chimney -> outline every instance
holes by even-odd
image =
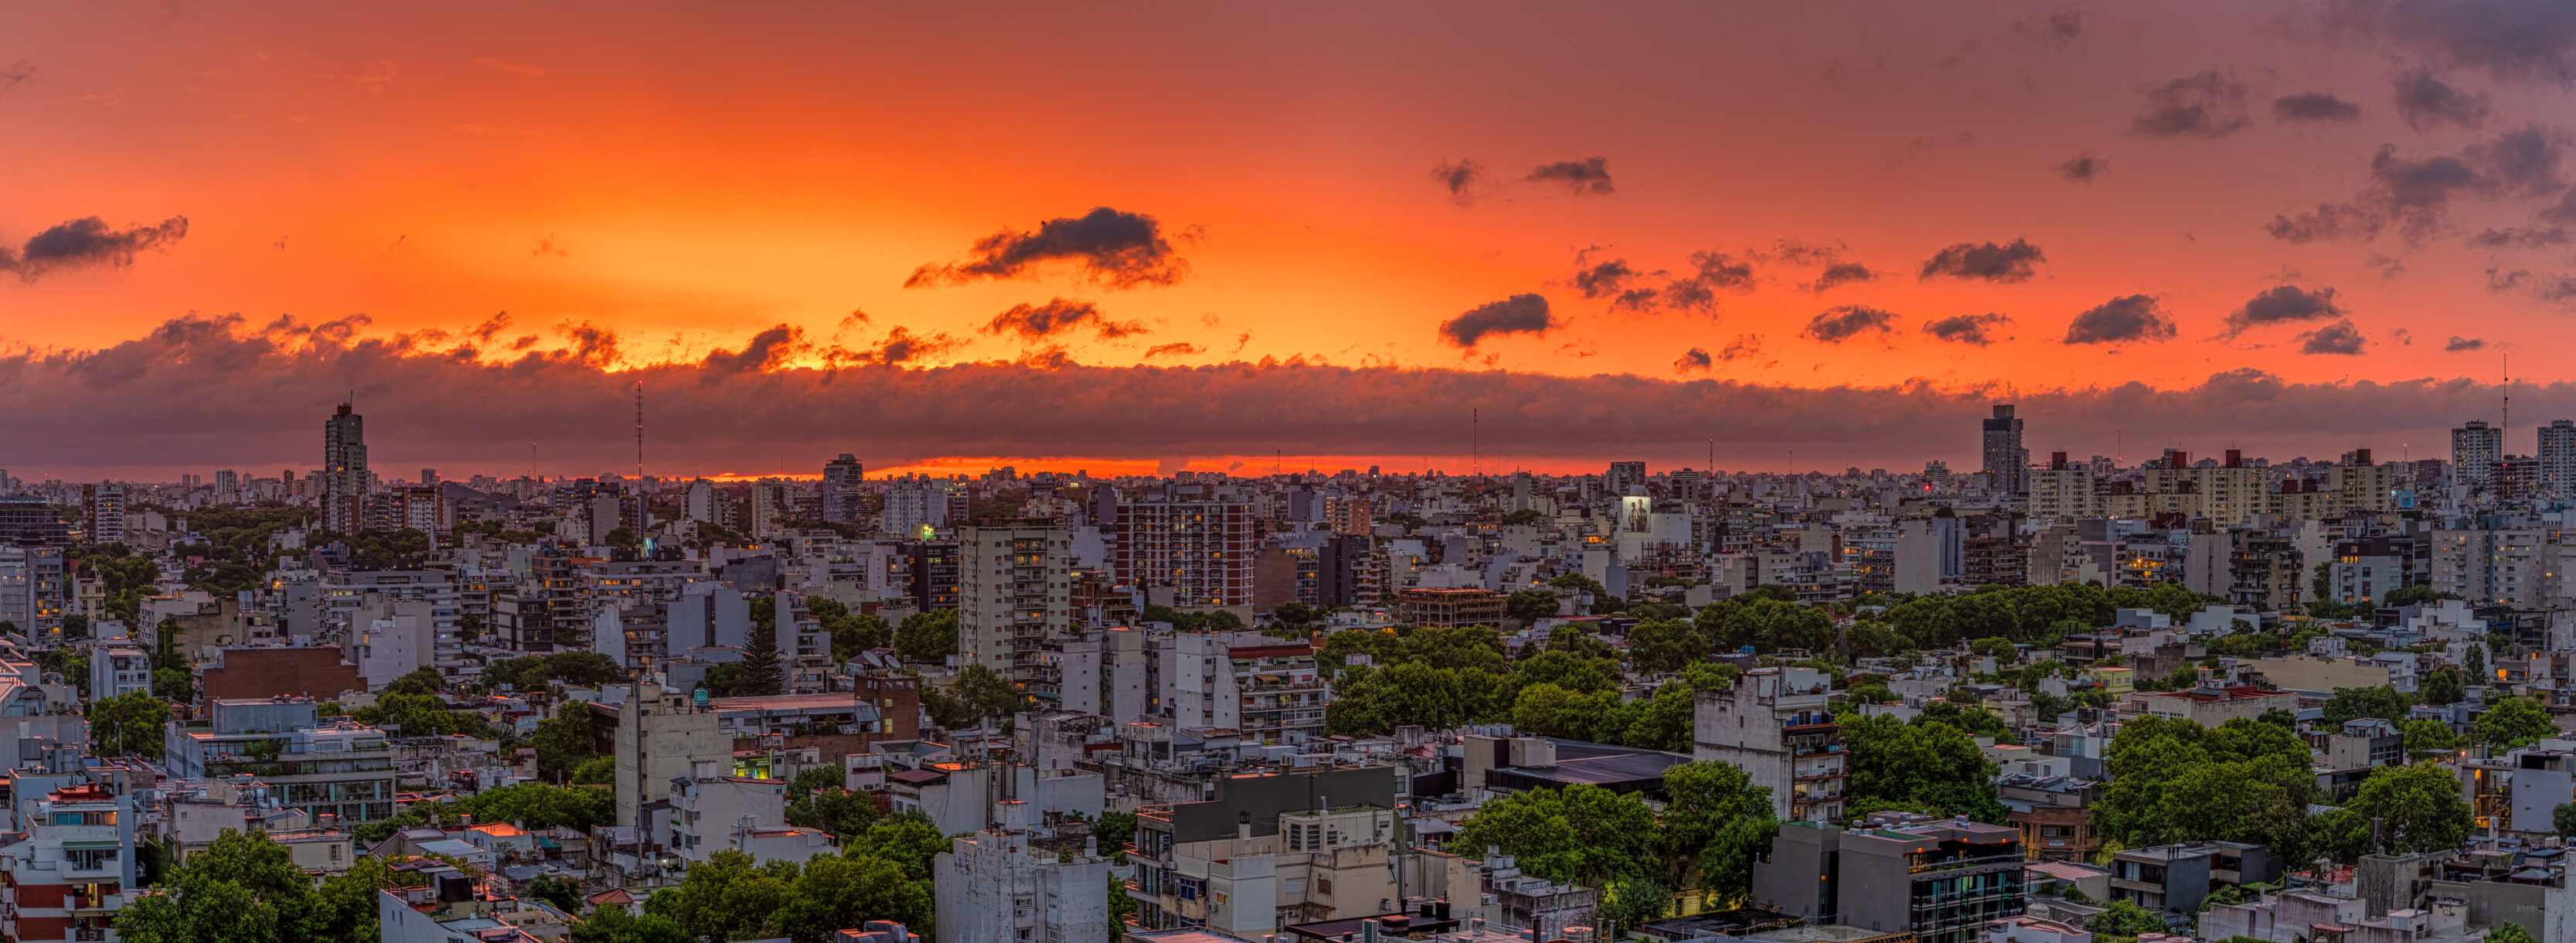
[[[1248,810],[1239,812],[1237,835],[1239,840],[1247,841],[1252,838],[1252,817]]]

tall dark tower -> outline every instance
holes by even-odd
[[[2023,443],[2023,421],[2015,417],[2015,407],[2011,405],[1994,405],[1992,417],[1984,420],[1982,446],[1983,468],[1993,482],[1995,493],[2008,502],[2018,506],[2028,494],[2028,452]]]

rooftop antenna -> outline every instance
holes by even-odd
[[[1480,409],[1471,409],[1471,472],[1481,478],[1480,423]]]
[[[639,490],[642,486],[644,457],[644,405],[643,401],[644,387],[640,380],[635,383],[636,425],[636,476]]]
[[[2502,414],[2500,420],[2501,428],[2499,438],[2498,459],[2502,459],[2506,451],[2503,440],[2509,434],[2510,424],[2510,393],[2511,385],[2509,359],[2509,354],[2500,354],[2503,364]]]

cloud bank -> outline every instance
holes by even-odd
[[[528,466],[527,443],[541,440],[548,474],[597,474],[633,466],[633,382],[647,386],[648,472],[669,475],[802,468],[856,447],[880,467],[951,456],[1055,456],[1124,459],[1249,455],[1465,456],[1471,447],[1459,417],[1480,409],[1484,456],[1586,464],[1611,453],[1665,463],[1701,465],[1704,437],[1720,442],[1722,468],[1768,468],[1786,448],[1813,462],[1902,465],[1936,457],[1972,459],[1978,447],[1975,421],[1991,402],[2018,402],[2035,450],[2111,451],[2107,430],[2125,425],[2132,440],[2227,440],[2277,459],[2435,440],[2462,420],[2490,415],[2498,390],[2470,380],[2294,384],[2254,369],[2225,372],[2176,390],[2135,383],[2045,393],[1912,381],[1876,387],[1791,388],[1708,378],[1681,381],[1626,375],[1557,376],[1498,370],[1351,367],[1276,361],[1184,367],[979,362],[915,369],[863,362],[780,329],[705,361],[610,371],[567,348],[489,360],[500,351],[427,343],[421,334],[362,338],[357,321],[253,324],[237,316],[186,316],[126,342],[90,351],[22,351],[0,357],[0,394],[18,407],[0,414],[13,473],[95,478],[122,473],[307,470],[320,460],[319,419],[353,390],[378,464],[514,474]],[[2576,384],[2520,384],[2514,394],[2541,416],[2576,412]],[[785,366],[781,348],[834,364],[839,368]]]

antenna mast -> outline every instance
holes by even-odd
[[[641,489],[643,476],[644,454],[644,387],[640,380],[635,383],[636,430],[636,469],[637,487]]]
[[[2503,437],[2509,435],[2510,423],[2510,396],[2511,382],[2510,377],[2509,354],[2502,354],[2503,370],[2503,385],[2501,425],[2497,460],[2504,458]]]
[[[1481,478],[1480,423],[1480,409],[1471,409],[1471,472]]]

